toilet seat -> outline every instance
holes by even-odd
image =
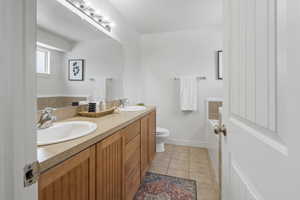
[[[170,136],[170,131],[168,129],[157,127],[156,130],[156,135],[162,137],[166,137]]]
[[[167,129],[159,127],[156,127],[156,152],[165,152],[165,143],[167,139],[170,135],[170,131]]]

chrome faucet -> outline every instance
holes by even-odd
[[[47,107],[43,110],[42,111],[41,116],[37,124],[37,128],[41,129],[45,129],[50,127],[54,124],[52,123],[57,120],[56,116],[53,116],[53,111],[57,110],[56,109],[49,107]]]
[[[126,98],[122,99],[120,99],[120,107],[125,107],[129,104],[129,100]]]

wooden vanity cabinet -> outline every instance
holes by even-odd
[[[149,130],[148,134],[149,136],[148,140],[149,144],[149,162],[151,163],[153,160],[156,154],[156,111],[152,111],[148,116],[149,116]]]
[[[149,130],[149,116],[147,115],[141,119],[141,180],[143,180],[145,176],[145,175],[148,170],[150,166],[149,151]]]
[[[125,128],[105,139],[96,145],[96,200],[132,200],[139,187],[140,183],[140,151],[141,147],[140,138],[140,120],[134,122]]]
[[[132,200],[140,185],[155,155],[156,147],[155,135],[156,125],[156,113],[154,111],[124,128],[87,149],[81,152],[60,164],[52,168],[41,175],[38,183],[39,189],[39,200]]]
[[[125,139],[121,132],[119,132],[105,139],[96,145],[96,200],[120,200],[124,199],[125,192],[124,183],[124,176],[125,168],[124,170],[125,152]]]
[[[85,150],[71,158],[56,166],[46,172],[40,176],[38,183],[39,193],[39,200],[95,200],[95,147],[93,146],[86,150]]]
[[[152,112],[141,119],[141,180],[143,180],[147,171],[148,171],[152,161],[154,159],[156,152],[156,134],[155,136],[156,128],[156,112],[154,111]]]
[[[141,173],[141,155],[140,157],[141,151],[141,127],[140,120],[138,120],[130,125],[124,129],[123,130],[123,134],[125,138],[125,191],[126,195],[125,196],[125,200],[132,200],[140,185]]]

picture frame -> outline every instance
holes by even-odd
[[[217,61],[218,59],[217,64],[217,80],[223,80],[223,52],[224,51],[220,50],[218,51],[217,52]]]
[[[68,80],[71,81],[84,81],[84,75],[85,61],[82,59],[70,59],[68,63]]]

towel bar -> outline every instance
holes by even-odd
[[[199,80],[206,80],[207,78],[203,76],[195,77]],[[180,80],[180,78],[179,77],[175,77],[174,80]]]

